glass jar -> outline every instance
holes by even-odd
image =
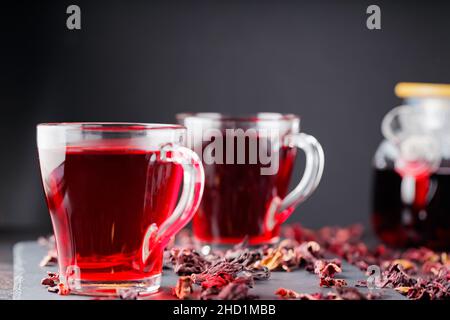
[[[408,83],[399,83],[395,89],[396,95],[404,99],[404,104],[395,108],[386,114],[382,122],[382,131],[384,138],[376,152],[373,161],[373,186],[372,221],[375,232],[382,241],[391,246],[396,247],[426,246],[435,249],[450,249],[450,85],[442,84]]]

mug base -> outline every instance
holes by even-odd
[[[112,282],[106,281],[90,281],[82,280],[79,284],[70,286],[70,294],[89,296],[108,297],[116,297],[120,296],[122,291],[126,292],[128,290],[135,291],[140,298],[155,293],[159,290],[161,282],[161,273],[147,278],[137,280],[123,281],[116,281]]]

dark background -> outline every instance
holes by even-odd
[[[401,102],[393,94],[394,85],[400,81],[450,82],[450,5],[441,1],[206,1],[12,1],[1,6],[0,89],[1,124],[0,191],[0,229],[31,228],[49,231],[50,223],[40,183],[35,142],[35,125],[40,122],[59,121],[109,121],[174,122],[174,114],[183,111],[211,111],[233,113],[268,111],[299,114],[302,118],[302,130],[318,138],[325,150],[326,164],[322,182],[315,194],[297,210],[291,220],[298,220],[311,227],[319,227],[326,224],[368,223],[370,216],[370,193],[371,159],[381,139],[380,122],[386,112]],[[66,7],[71,4],[80,5],[82,12],[82,31],[69,31],[66,27]],[[371,31],[366,28],[366,8],[371,4],[380,5],[382,13],[382,30]]]

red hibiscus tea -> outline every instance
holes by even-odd
[[[161,273],[161,263],[156,264],[149,270],[140,270],[140,264],[142,240],[147,229],[152,223],[161,224],[173,210],[178,198],[178,192],[182,178],[182,168],[176,164],[151,161],[156,157],[155,152],[136,150],[109,150],[67,149],[65,156],[65,161],[45,179],[48,206],[56,236],[64,241],[58,242],[58,255],[60,263],[64,266],[77,265],[80,269],[81,280],[121,281],[145,278]]]
[[[424,175],[417,177],[412,181],[406,181],[394,169],[375,169],[373,187],[374,191],[373,204],[373,214],[372,219],[375,232],[386,244],[396,247],[425,246],[448,251],[450,247],[450,221],[448,217],[450,213],[450,171],[446,169],[441,169],[430,175]]]
[[[148,142],[150,149],[136,147],[134,140],[117,138],[125,134],[100,127],[108,133],[102,133],[102,140],[98,141],[89,139],[91,132],[78,128],[87,138],[89,143],[78,143],[82,146],[67,146],[63,148],[39,148],[43,184],[56,239],[59,268],[63,278],[72,279],[72,289],[83,294],[115,294],[119,288],[135,287],[148,291],[153,291],[158,288],[162,269],[163,244],[193,216],[196,204],[186,205],[184,220],[168,225],[171,215],[180,214],[183,210],[175,212],[183,179],[184,166],[190,165],[175,160],[177,150],[191,150],[181,147],[173,147],[163,156],[160,148],[151,148],[153,141],[148,137],[153,137],[158,133],[146,128],[131,132],[134,136],[147,135],[143,142]],[[202,185],[200,169],[199,182],[194,176],[192,187]],[[196,203],[199,199],[199,190],[192,192]],[[46,127],[40,129],[45,132]],[[94,136],[99,134],[95,131]]]
[[[296,156],[296,148],[284,147],[279,148],[279,158],[278,173],[270,175],[261,175],[261,169],[267,166],[260,163],[252,164],[247,163],[243,164],[204,164],[206,178],[204,195],[199,209],[193,220],[193,230],[196,238],[204,242],[235,243],[241,241],[246,235],[253,242],[269,242],[278,236],[280,224],[270,229],[266,224],[273,200],[277,198],[284,198],[288,190],[289,182]],[[245,149],[248,155],[250,139],[256,139],[259,148],[266,144],[266,140],[255,137],[247,139]],[[226,158],[227,152],[224,148],[223,153]]]
[[[246,117],[230,117],[212,113],[200,113],[198,114],[180,114],[177,119],[188,128],[188,136],[190,145],[202,158],[205,171],[205,190],[201,204],[193,220],[193,230],[195,238],[203,243],[218,244],[235,244],[247,239],[250,244],[261,244],[277,241],[281,224],[288,218],[298,204],[306,199],[316,188],[323,170],[323,152],[317,141],[311,136],[299,132],[299,118],[294,115],[284,115],[273,113],[262,113]],[[299,185],[288,194],[289,183],[298,147],[307,153],[305,173]]]

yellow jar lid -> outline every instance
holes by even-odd
[[[423,83],[419,83],[401,82],[396,85],[395,89],[395,93],[398,97],[402,98],[417,97],[450,97],[450,84],[443,84]]]

